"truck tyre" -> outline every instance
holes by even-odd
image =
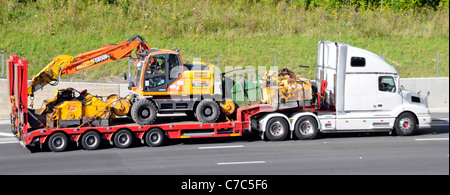
[[[216,122],[220,115],[220,109],[218,105],[214,100],[210,99],[203,99],[197,106],[196,110],[195,115],[198,121],[205,123],[212,123]]]
[[[313,139],[317,136],[318,132],[318,126],[316,121],[313,117],[309,116],[302,116],[296,123],[294,129],[294,133],[296,137],[300,140],[309,140]]]
[[[97,132],[93,131],[89,131],[83,135],[81,139],[81,143],[82,147],[86,150],[94,150],[98,149],[101,143],[101,138],[99,134]]]
[[[145,141],[148,146],[153,147],[158,147],[162,145],[164,141],[165,137],[164,132],[161,130],[157,128],[152,128],[146,133],[145,137]]]
[[[49,140],[48,141],[48,147],[54,152],[60,152],[65,151],[69,143],[67,136],[64,133],[58,132],[50,136]]]
[[[414,116],[410,113],[404,113],[400,115],[399,116],[396,120],[394,125],[395,131],[399,136],[406,136],[411,135],[415,132],[417,123]]]
[[[134,121],[140,125],[150,125],[155,121],[157,113],[157,110],[155,105],[152,101],[145,99],[141,100],[138,100],[135,104],[134,103],[131,109],[131,116]]]
[[[284,140],[288,133],[289,129],[288,122],[287,124],[286,120],[280,117],[276,117],[271,119],[267,122],[265,133],[266,137],[271,141],[280,141]]]
[[[114,145],[119,148],[127,148],[131,145],[133,141],[133,137],[129,130],[125,130],[127,129],[122,129],[117,132],[114,137]]]

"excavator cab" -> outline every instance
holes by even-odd
[[[154,51],[147,56],[149,57],[137,63],[136,84],[137,88],[132,90],[140,92],[147,96],[158,95],[164,95],[162,94],[156,94],[152,92],[168,92],[168,87],[172,84],[180,77],[182,69],[181,61],[179,53],[171,50],[163,51],[155,49],[151,49]]]

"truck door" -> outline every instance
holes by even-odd
[[[375,74],[347,74],[345,82],[344,111],[348,112],[349,111],[376,111],[377,91],[377,79]]]
[[[398,76],[392,75],[378,75],[378,84],[377,97],[377,101],[376,108],[377,106],[377,111],[382,112],[378,114],[382,114],[388,116],[390,112],[402,106],[402,98],[401,94],[398,93]]]

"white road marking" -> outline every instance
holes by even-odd
[[[448,138],[422,138],[418,139],[414,139],[417,141],[447,141],[450,139]]]
[[[233,145],[229,146],[219,146],[203,147],[198,147],[198,149],[216,149],[231,148],[241,148],[245,146],[242,145]]]
[[[20,141],[6,141],[4,142],[0,142],[0,144],[8,144],[13,143],[17,143]]]
[[[245,162],[225,162],[217,163],[217,165],[229,165],[244,164],[253,164],[262,163],[266,163],[266,161],[249,161]]]
[[[0,132],[0,136],[13,137],[15,137],[15,135],[11,133]]]

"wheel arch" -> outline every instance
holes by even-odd
[[[293,128],[291,123],[290,122],[289,118],[285,115],[281,113],[270,113],[264,116],[260,119],[260,131],[264,133],[266,131],[266,127],[269,120],[273,118],[278,117],[285,119],[288,125],[289,125],[289,129],[291,132]]]
[[[50,137],[55,134],[57,133],[61,133],[65,134],[69,141],[75,141],[71,138],[73,137],[67,133],[66,132],[61,130],[56,130],[58,131],[55,131],[48,135],[40,139],[40,143],[45,144],[47,144]]]
[[[414,112],[409,110],[404,110],[406,111],[400,112],[396,117],[396,121],[399,117],[400,116],[405,113],[408,113],[412,115],[413,117],[414,115],[414,119],[416,123],[416,125],[419,125],[419,120],[417,116]],[[395,128],[395,124],[393,127]]]
[[[95,132],[101,136],[99,137],[106,139],[106,138],[103,133],[102,134],[99,130],[95,129],[89,129],[85,131],[78,137],[78,139],[73,141],[79,141],[79,138],[80,138],[87,133],[90,132],[94,131]]]

